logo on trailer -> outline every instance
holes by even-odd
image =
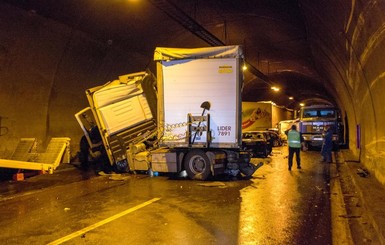
[[[217,126],[218,136],[230,136],[231,134],[231,126]]]

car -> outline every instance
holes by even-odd
[[[283,144],[283,142],[281,138],[277,132],[270,130],[266,130],[268,131],[263,131],[265,132],[269,135],[270,139],[270,140],[272,147],[276,147],[284,145]]]
[[[266,155],[270,155],[272,152],[274,141],[274,140],[269,132],[270,131],[255,131],[261,133],[264,135],[264,136],[267,142],[267,152],[268,154]]]
[[[242,135],[242,148],[247,151],[251,153],[253,157],[262,156],[262,157],[266,157],[271,153],[270,148],[270,144],[266,137],[269,136],[263,132],[253,131],[249,131],[251,132],[244,132]]]

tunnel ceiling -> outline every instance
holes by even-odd
[[[317,72],[313,64],[315,59],[312,55],[303,11],[297,0],[245,0],[241,1],[227,0],[193,0],[189,1],[125,0],[58,0],[54,1],[34,0],[26,0],[20,1],[6,0],[6,2],[26,10],[33,15],[39,15],[51,20],[55,20],[68,26],[74,30],[83,32],[95,39],[118,47],[128,52],[138,52],[147,57],[151,62],[154,49],[159,46],[170,47],[184,47],[189,48],[220,45],[243,45],[245,58],[250,67],[245,74],[245,83],[243,95],[244,100],[250,101],[271,100],[280,105],[294,108],[300,101],[305,101],[309,104],[329,101],[334,103],[333,99],[329,94],[330,88],[326,88],[326,83]],[[282,89],[277,93],[271,90],[271,86],[277,86]],[[295,100],[289,100],[289,96],[293,96]]]

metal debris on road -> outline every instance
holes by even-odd
[[[226,185],[222,182],[215,181],[215,182],[204,183],[200,183],[197,185],[208,187],[225,187]]]
[[[362,168],[358,168],[357,170],[357,174],[362,177],[368,177],[370,175],[368,171],[368,170]]]

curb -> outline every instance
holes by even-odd
[[[367,196],[365,198],[364,191],[361,186],[358,182],[357,178],[358,178],[356,174],[352,172],[351,168],[348,166],[347,161],[343,161],[343,164],[346,165],[347,170],[348,168],[348,173],[356,189],[356,192],[358,195],[363,208],[365,211],[366,215],[377,234],[379,240],[381,244],[385,244],[385,239],[384,235],[383,235],[385,231],[381,228],[382,226],[378,222],[376,218],[376,214],[372,212],[372,209],[366,200],[367,200]],[[362,167],[362,166],[361,162],[358,167]],[[375,178],[373,175],[369,177],[371,178]],[[367,179],[365,180],[369,180],[371,179]]]
[[[336,245],[354,245],[349,224],[348,221],[342,216],[346,216],[347,212],[345,206],[339,175],[336,167],[338,163],[334,164],[330,164],[330,188],[331,196],[330,194],[331,202],[331,210],[332,232],[332,243]]]

